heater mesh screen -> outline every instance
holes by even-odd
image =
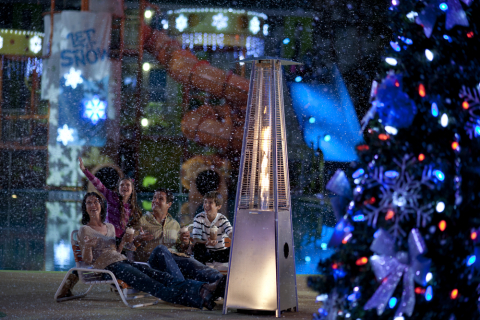
[[[249,120],[246,124],[246,139],[243,147],[244,161],[242,166],[243,172],[240,190],[239,208],[245,209],[274,210],[274,199],[277,198],[279,209],[288,209],[290,204],[286,141],[283,106],[283,97],[281,71],[281,67],[277,60],[275,66],[271,63],[257,63],[253,80],[253,87],[250,93],[250,105],[248,106]],[[275,195],[274,182],[274,151],[277,151],[277,195]],[[276,129],[276,140],[274,133],[274,125]]]

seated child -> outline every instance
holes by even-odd
[[[194,219],[192,235],[194,243],[193,252],[195,259],[203,263],[212,262],[214,261],[223,263],[229,261],[230,248],[225,248],[224,238],[228,236],[231,238],[232,228],[231,224],[225,216],[217,211],[222,207],[223,201],[221,194],[218,192],[212,191],[205,195],[203,204],[204,212],[198,214]]]

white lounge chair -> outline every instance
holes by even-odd
[[[78,230],[74,230],[71,235],[71,242],[76,264],[76,267],[70,269],[65,276],[54,297],[55,301],[60,302],[85,297],[94,285],[111,285],[116,287],[117,291],[125,305],[131,308],[137,308],[156,304],[162,300],[153,297],[149,294],[135,294],[139,292],[130,287],[122,281],[117,279],[114,274],[110,271],[102,269],[95,269],[91,266],[83,262],[81,250],[77,238]],[[78,271],[79,282],[90,286],[87,291],[81,294],[63,298],[57,298],[61,291],[68,277],[73,271]],[[138,304],[131,304],[126,301],[128,301],[140,298],[145,298],[150,297],[155,300],[150,302]],[[110,276],[112,280],[105,280],[104,277],[105,273]]]

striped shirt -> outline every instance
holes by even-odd
[[[224,238],[228,236],[232,231],[232,227],[228,219],[223,215],[218,212],[216,218],[212,221],[208,220],[206,212],[202,212],[195,217],[193,226],[192,237],[194,239],[198,239],[204,241],[208,240],[210,236],[210,230],[211,226],[215,225],[218,229],[217,234],[217,244],[214,246],[206,246],[206,248],[213,251],[222,250],[226,249],[224,242]]]

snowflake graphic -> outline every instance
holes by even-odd
[[[74,89],[76,88],[78,84],[83,83],[83,80],[81,76],[82,71],[80,70],[76,71],[73,67],[71,69],[70,67],[69,73],[65,74],[64,77],[66,79],[65,84],[65,86],[70,86]]]
[[[180,14],[175,20],[176,24],[176,28],[181,32],[183,32],[183,30],[187,28],[188,24],[188,19],[182,14]]]
[[[471,140],[472,138],[480,136],[480,91],[478,88],[476,89],[467,88],[463,85],[459,95],[460,98],[465,99],[462,106],[464,109],[468,109],[468,119],[465,125],[465,129]]]
[[[73,136],[74,130],[69,128],[67,125],[68,124],[64,124],[62,128],[58,128],[57,130],[58,134],[57,141],[62,142],[65,147],[68,143],[69,142],[73,142],[74,140]]]
[[[250,20],[249,25],[249,29],[253,34],[257,34],[260,30],[260,19],[259,21],[258,17],[254,17]]]
[[[102,101],[97,97],[99,96],[95,96],[90,100],[86,101],[85,105],[85,109],[83,117],[90,119],[94,125],[101,119],[106,119],[106,102]]]
[[[416,162],[416,157],[405,155],[401,161],[394,159],[394,163],[399,167],[399,172],[392,170],[384,172],[384,167],[376,167],[370,175],[364,180],[365,184],[365,189],[370,189],[375,187],[379,187],[380,193],[380,200],[377,207],[367,203],[364,210],[369,225],[376,227],[380,215],[387,220],[391,220],[394,224],[388,231],[397,239],[406,236],[406,232],[402,228],[400,224],[405,221],[409,221],[411,216],[416,217],[416,227],[424,227],[430,222],[433,211],[434,213],[433,203],[429,203],[422,206],[419,205],[421,187],[424,186],[433,189],[434,185],[434,180],[432,174],[432,168],[429,166],[425,166],[420,180],[416,180],[412,175],[407,172],[407,168]]]
[[[38,36],[36,35],[30,39],[29,44],[29,49],[36,54],[42,49],[42,39]]]
[[[0,49],[3,48],[3,37],[0,36]]]
[[[229,18],[221,13],[218,13],[212,17],[212,24],[210,24],[218,29],[216,30],[221,30],[227,27]]]

